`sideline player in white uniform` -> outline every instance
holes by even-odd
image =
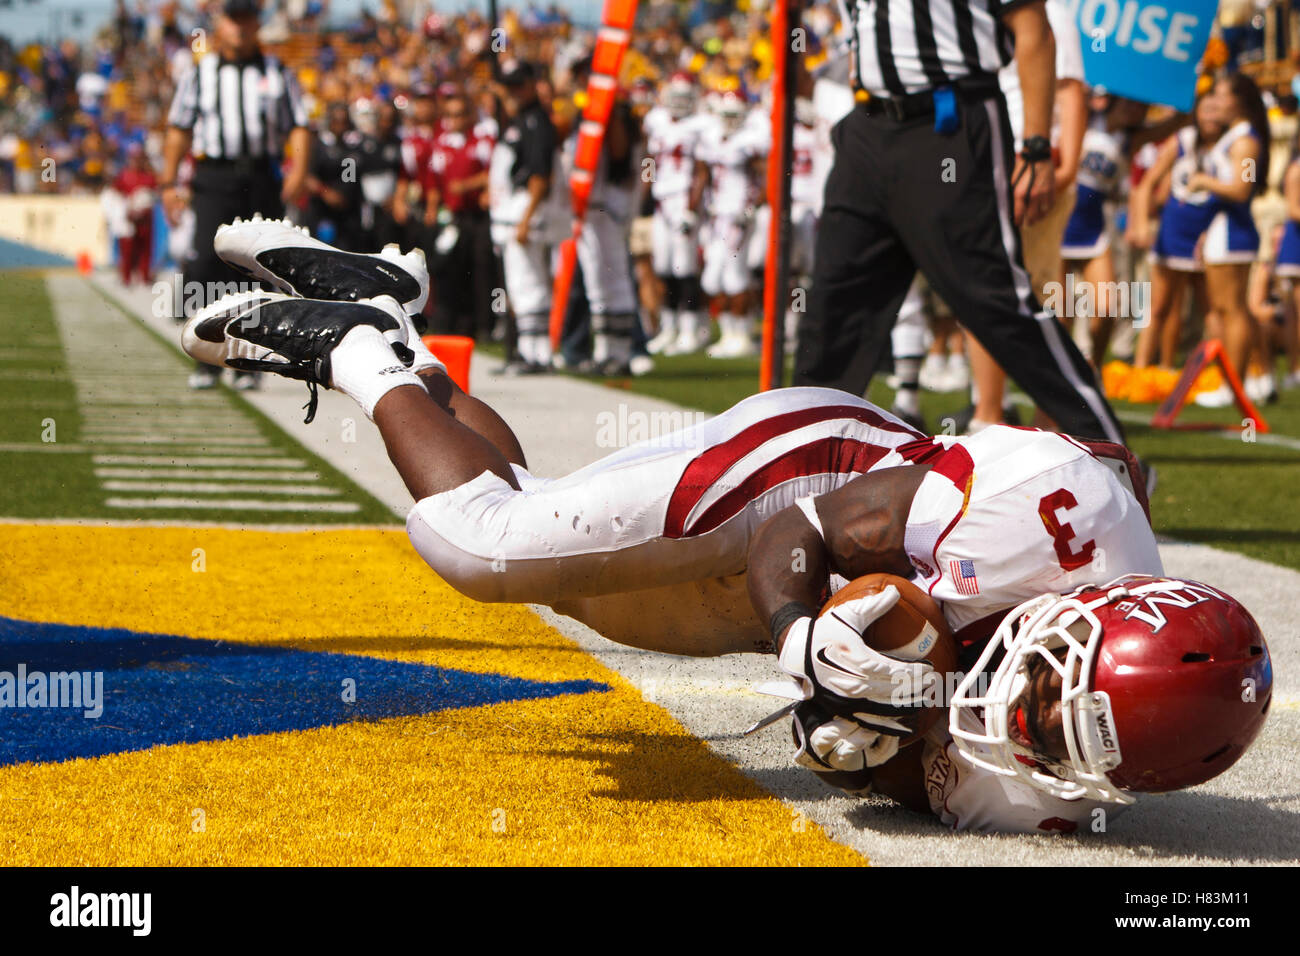
[[[826,389],[787,389],[755,395],[710,421],[620,450],[562,479],[541,479],[529,474],[516,437],[489,407],[459,391],[413,331],[404,303],[382,292],[394,267],[414,277],[417,262],[382,254],[349,257],[349,302],[328,302],[259,291],[232,295],[202,311],[186,327],[182,343],[195,358],[249,370],[267,370],[344,391],[377,423],[396,468],[416,501],[407,521],[412,544],[442,578],[477,600],[544,603],[581,620],[613,640],[670,653],[708,655],[779,648],[780,666],[809,690],[795,725],[809,731],[801,753],[816,755],[826,770],[865,770],[896,753],[900,724],[877,715],[881,686],[889,693],[901,676],[918,687],[903,703],[916,702],[929,666],[886,657],[813,618],[835,574],[847,579],[878,570],[908,575],[941,602],[955,630],[1042,594],[1056,594],[1120,574],[1162,572],[1133,457],[1121,448],[1028,429],[994,427],[973,438],[926,438],[863,399]],[[330,248],[277,222],[242,226],[260,239],[238,245],[233,265],[258,266],[273,282],[302,291],[300,262]],[[894,603],[875,596],[841,606],[857,634]],[[279,276],[266,262],[292,267],[294,278]],[[824,711],[837,702],[848,705],[847,718]],[[808,562],[793,567],[793,548],[802,548]],[[279,241],[281,256],[255,258]],[[334,288],[322,274],[319,292]]]
[[[617,96],[608,119],[600,157],[592,180],[586,213],[575,247],[590,311],[592,339],[591,371],[606,376],[630,374],[638,317],[629,246],[635,187],[632,162],[640,131],[625,97]],[[567,184],[574,167],[580,124],[576,122],[562,149],[560,179]],[[575,88],[585,90],[592,70],[589,57],[571,67]],[[562,212],[572,212],[571,199]],[[562,222],[566,217],[558,214],[555,218]]]
[[[675,74],[664,88],[662,104],[649,110],[643,123],[649,157],[654,161],[651,194],[655,203],[652,224],[652,268],[664,288],[659,331],[646,347],[653,354],[683,354],[697,351],[707,343],[710,331],[707,322],[701,322],[700,257],[700,209],[704,170],[699,168],[698,145],[709,118],[697,111],[698,99],[695,83],[688,74]]]
[[[757,124],[746,123],[749,111],[744,99],[735,90],[721,93],[716,104],[716,120],[706,128],[699,145],[699,157],[708,164],[709,176],[707,198],[709,217],[704,244],[704,266],[701,278],[702,290],[718,304],[718,321],[721,337],[708,351],[709,357],[734,357],[753,354],[758,350],[751,335],[752,279],[748,255],[757,207],[761,203],[764,159],[768,151],[768,138]]]
[[[818,153],[830,149],[829,142],[824,144],[816,128],[817,118],[812,99],[805,97],[796,97],[790,161],[791,179],[789,215],[790,228],[789,281],[792,290],[800,288],[805,296],[811,282],[816,228],[824,196],[825,183],[830,167],[830,156],[824,163]],[[749,244],[749,265],[759,286],[763,283],[768,250],[771,209],[769,203],[764,202],[757,210]],[[792,296],[787,298],[784,335],[788,348],[794,349],[799,299]],[[750,117],[758,117],[748,125],[760,138],[770,139],[770,133],[764,133],[758,126],[769,121],[763,110],[754,110]]]
[[[530,64],[519,64],[506,69],[502,81],[509,120],[492,150],[488,184],[492,243],[500,249],[506,293],[516,319],[519,362],[506,366],[511,373],[536,373],[550,368],[551,358],[549,327],[552,287],[550,253],[553,216],[548,215],[547,199],[552,191],[556,147],[554,127],[546,110],[538,102],[534,72]]]
[[[810,98],[798,97],[795,102],[795,121],[792,132],[790,215],[791,231],[790,274],[806,285],[812,274],[816,227],[823,203],[826,179],[829,173],[829,163],[818,162],[818,151],[824,149],[815,129],[816,120],[815,109]]]

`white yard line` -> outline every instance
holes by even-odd
[[[352,502],[285,501],[262,499],[211,499],[184,497],[127,498],[111,497],[104,502],[107,507],[128,508],[253,511],[353,513],[360,510],[360,505]]]
[[[166,467],[144,468],[103,467],[94,469],[96,477],[118,479],[188,479],[201,478],[239,481],[243,480],[312,482],[321,478],[320,473],[305,471],[261,471],[254,469],[206,469],[197,473],[195,469]]]
[[[297,458],[271,457],[252,459],[237,457],[199,455],[183,458],[153,455],[107,454],[95,454],[92,459],[95,464],[106,465],[174,465],[183,464],[197,468],[238,466],[244,468],[275,468],[302,467],[306,464]],[[4,446],[0,446],[0,450],[4,450]]]
[[[173,444],[196,445],[194,436],[155,435],[124,432],[122,433],[101,433],[98,437],[92,434],[86,436],[89,442],[97,444],[109,443],[114,444],[165,445]],[[202,438],[202,446],[223,446],[240,447],[269,445],[267,439],[254,435],[246,436],[214,436]]]
[[[38,442],[30,443],[0,443],[0,453],[25,453],[30,452],[82,454],[90,451],[90,447],[79,444],[52,442],[48,443]]]
[[[276,484],[190,481],[151,481],[111,480],[102,481],[101,485],[106,491],[121,492],[185,492],[195,494],[234,494],[255,493],[312,497],[337,497],[341,492],[335,488],[311,484]]]

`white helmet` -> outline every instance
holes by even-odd
[[[747,105],[743,98],[736,91],[726,91],[719,96],[715,106],[715,112],[722,124],[724,130],[728,133],[734,133],[741,129],[744,124],[748,111]]]
[[[675,119],[682,119],[695,112],[697,104],[697,93],[695,85],[688,74],[678,72],[674,74],[664,88],[662,97],[664,106],[670,115]]]

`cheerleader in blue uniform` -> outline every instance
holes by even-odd
[[[1281,282],[1284,288],[1279,346],[1286,352],[1289,371],[1282,383],[1283,389],[1300,387],[1300,299],[1300,258],[1300,142],[1293,147],[1291,161],[1284,176],[1283,190],[1287,211],[1287,218],[1277,252],[1273,273]]]
[[[1250,208],[1252,198],[1267,188],[1270,138],[1267,112],[1255,83],[1246,75],[1238,73],[1218,80],[1209,98],[1226,130],[1206,155],[1205,171],[1194,173],[1188,182],[1191,189],[1208,191],[1216,197],[1218,209],[1205,234],[1202,249],[1210,307],[1218,316],[1224,348],[1232,365],[1240,377],[1249,375],[1249,361],[1259,346],[1258,327],[1248,307],[1248,285],[1252,263],[1258,258],[1260,239]],[[1225,407],[1235,400],[1226,382],[1217,390],[1197,396],[1197,403],[1206,407]],[[1271,390],[1272,381],[1260,381],[1256,386]]]
[[[1194,109],[1194,120],[1163,143],[1157,157],[1131,195],[1126,239],[1134,248],[1151,249],[1151,297],[1147,319],[1140,331],[1134,364],[1141,369],[1154,363],[1158,349],[1160,368],[1174,369],[1185,291],[1192,285],[1202,301],[1206,298],[1200,286],[1202,266],[1198,254],[1197,244],[1218,210],[1214,195],[1206,190],[1195,191],[1188,184],[1200,168],[1210,146],[1216,142],[1224,129],[1211,95],[1201,96]],[[1165,193],[1158,231],[1153,230],[1151,211],[1160,192]]]
[[[1115,287],[1116,273],[1111,253],[1106,204],[1119,195],[1124,178],[1130,166],[1132,152],[1153,141],[1163,138],[1180,120],[1148,127],[1143,125],[1148,108],[1146,104],[1104,94],[1093,95],[1090,105],[1092,112],[1082,143],[1075,204],[1064,233],[1062,252],[1067,272],[1081,278],[1093,292],[1094,313],[1089,317],[1092,361],[1099,366],[1104,359],[1116,317],[1123,304],[1109,302],[1109,290]]]

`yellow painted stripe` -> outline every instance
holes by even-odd
[[[865,862],[722,760],[666,713],[523,607],[479,605],[456,594],[423,566],[399,531],[353,530],[277,533],[206,528],[139,528],[12,525],[0,534],[0,613],[21,618],[363,654],[548,680],[584,678],[606,682],[613,690],[225,741],[170,746],[94,759],[0,768],[0,857],[8,864],[754,864],[853,865]],[[192,571],[195,548],[204,550],[206,571]]]

